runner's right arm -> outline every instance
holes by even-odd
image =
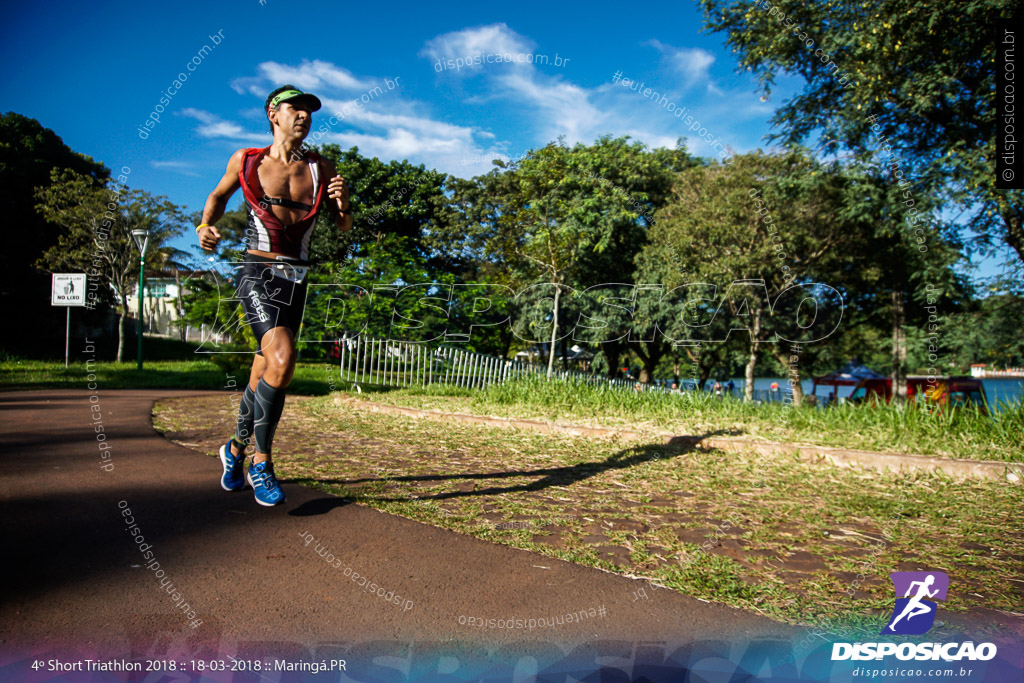
[[[229,199],[240,186],[239,173],[245,150],[240,149],[232,155],[227,166],[225,174],[208,197],[204,208],[201,223],[206,225],[197,231],[201,247],[207,251],[213,251],[221,237],[219,231],[213,226],[223,215]]]

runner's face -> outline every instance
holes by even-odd
[[[301,103],[281,102],[274,112],[274,120],[281,130],[287,134],[296,136],[303,140],[308,133],[311,125],[312,114],[308,105]]]

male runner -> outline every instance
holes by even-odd
[[[277,482],[271,460],[272,442],[285,400],[285,390],[293,375],[296,357],[295,341],[305,304],[310,239],[319,212],[325,209],[334,216],[339,229],[347,232],[353,227],[347,185],[328,160],[300,147],[311,128],[313,112],[321,109],[320,99],[289,84],[270,92],[265,107],[274,142],[264,149],[240,149],[231,156],[225,174],[207,200],[197,232],[202,249],[212,251],[222,237],[214,224],[222,217],[228,201],[235,191],[242,187],[249,221],[246,236],[247,254],[236,278],[236,296],[240,299],[259,346],[239,410],[235,435],[219,450],[223,468],[221,487],[230,491],[242,490],[248,480],[260,505],[271,506],[285,502],[285,496]],[[244,469],[245,449],[253,441],[252,465]]]

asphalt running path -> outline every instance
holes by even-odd
[[[151,411],[155,399],[200,394],[181,390],[99,390],[91,404],[89,391],[55,390],[0,393],[0,522],[8,572],[0,612],[0,639],[7,663],[14,654],[53,652],[145,657],[176,649],[205,657],[239,656],[264,645],[299,657],[326,643],[407,642],[475,643],[498,647],[539,640],[566,648],[596,640],[690,642],[720,639],[731,642],[767,639],[791,640],[797,630],[746,611],[708,603],[624,577],[475,539],[357,505],[286,481],[287,504],[271,509],[256,505],[250,489],[235,494],[221,490],[219,461],[166,441],[152,428]],[[127,508],[164,574],[164,587],[130,535],[122,509]],[[522,620],[523,628],[470,627],[469,618]],[[103,461],[90,406],[98,404],[110,459]],[[390,602],[345,576],[346,568],[383,588]],[[580,620],[529,629],[528,623],[571,613]],[[185,609],[194,611],[199,625],[192,627]],[[167,593],[167,580],[180,597]]]

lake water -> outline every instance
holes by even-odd
[[[1010,403],[1021,401],[1024,396],[1024,378],[987,378],[981,380],[985,390],[986,398],[990,406],[995,407],[999,401]],[[772,382],[777,382],[783,392],[789,388],[789,378],[773,377],[754,379],[754,390],[770,390]],[[839,399],[848,396],[853,392],[854,386],[841,386],[835,388]],[[817,395],[824,400],[834,388],[829,386],[818,386]],[[731,378],[736,386],[736,395],[742,395],[745,380],[741,378]],[[803,379],[801,384],[805,394],[810,394],[813,386],[813,381],[809,379]],[[713,386],[715,378],[709,380],[708,387]]]

